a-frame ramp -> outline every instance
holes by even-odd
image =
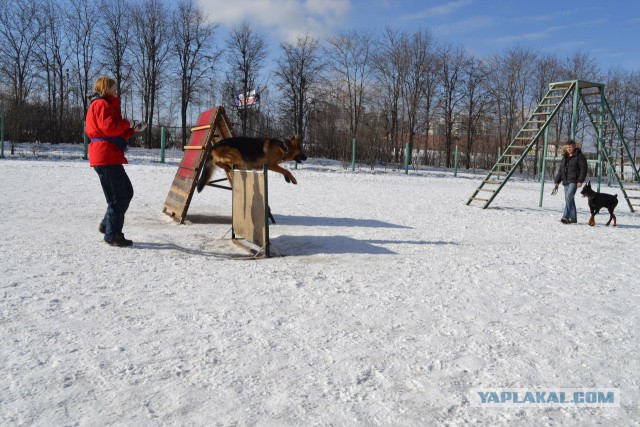
[[[211,146],[222,139],[233,137],[232,125],[226,115],[224,108],[220,106],[201,113],[196,126],[192,128],[188,144],[184,149],[183,156],[164,204],[163,212],[181,224],[183,224],[205,159]]]
[[[634,211],[633,206],[640,206],[635,200],[640,200],[640,177],[633,158],[604,96],[604,85],[578,80],[550,83],[548,92],[541,101],[469,199],[466,204],[479,203],[483,209],[488,207],[509,179],[513,175],[537,141],[544,133],[570,94],[573,95],[573,130],[577,119],[578,103],[580,99],[585,107],[598,136],[598,188],[601,174],[602,157],[612,167],[614,175],[632,212]],[[614,152],[620,153],[620,165],[616,166],[615,158],[610,155]],[[623,179],[623,169],[627,166],[627,180]],[[633,196],[628,196],[626,191],[639,191]],[[544,152],[546,156],[547,149],[545,140]]]

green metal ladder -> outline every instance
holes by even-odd
[[[550,122],[555,116],[573,88],[574,84],[556,83],[551,83],[546,94],[511,142],[505,149],[495,164],[466,203],[468,205],[475,202],[483,203],[483,209],[488,207],[509,179],[515,172],[540,136],[544,133]],[[481,197],[480,192],[487,193],[487,197]]]
[[[635,212],[634,207],[640,207],[640,176],[632,155],[621,131],[615,119],[605,96],[604,85],[595,84],[591,87],[579,87],[580,98],[586,109],[590,121],[598,133],[599,157],[597,161],[601,162],[603,156],[609,166],[609,171],[615,178],[631,211]],[[598,168],[598,191],[600,191],[600,186],[602,167]],[[630,173],[625,172],[626,167]]]
[[[632,212],[634,206],[640,206],[634,202],[640,198],[628,196],[624,186],[621,172],[623,167],[628,166],[632,171],[634,180],[630,180],[629,184],[635,183],[633,190],[640,191],[640,177],[632,156],[609,107],[604,95],[604,85],[578,80],[550,83],[548,91],[530,116],[469,199],[466,204],[479,203],[483,209],[487,208],[524,160],[538,139],[544,134],[543,171],[546,167],[548,140],[548,127],[571,93],[573,96],[573,113],[571,134],[575,136],[577,121],[578,104],[579,98],[585,106],[590,119],[598,134],[598,158],[597,162],[598,180],[598,192],[600,186],[603,156],[611,167]],[[620,169],[616,169],[615,160],[610,153],[617,151],[626,156],[627,164],[621,163]],[[540,205],[542,204],[542,195],[544,183],[542,178]],[[605,138],[611,148],[606,148]],[[597,102],[593,99],[595,95],[599,96]]]

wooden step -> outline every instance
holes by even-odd
[[[486,184],[498,185],[503,183],[505,181],[496,180],[492,180],[486,179],[482,182]]]
[[[470,200],[476,200],[486,202],[490,201],[487,199],[475,197],[473,197],[468,200],[472,201]]]
[[[482,191],[494,193],[496,192],[495,190],[480,188],[482,189],[478,189],[478,191]]]

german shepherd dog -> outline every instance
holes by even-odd
[[[607,208],[610,215],[609,221],[606,224],[608,227],[613,219],[613,226],[616,226],[616,217],[614,214],[614,210],[618,203],[617,195],[595,192],[591,187],[590,182],[588,182],[581,191],[581,195],[588,198],[588,203],[591,215],[588,222],[590,226],[595,226],[595,215],[598,214],[601,208]]]
[[[232,180],[231,172],[235,166],[241,169],[262,169],[264,164],[267,164],[268,169],[282,174],[287,182],[297,184],[295,177],[287,170],[281,167],[280,163],[293,160],[299,163],[307,159],[300,146],[298,139],[295,135],[287,142],[271,138],[234,137],[221,140],[213,146],[207,158],[202,172],[197,184],[197,189],[200,193],[204,187],[211,180],[216,166],[224,169],[230,184]]]

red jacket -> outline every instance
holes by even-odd
[[[130,123],[122,118],[119,98],[106,95],[105,97],[94,100],[88,109],[86,119],[85,132],[90,139],[105,137],[119,137],[127,139],[133,135],[134,131],[131,127]],[[124,155],[124,151],[115,144],[106,140],[99,140],[90,143],[88,151],[89,161],[91,167],[108,165],[127,164],[128,162]]]

